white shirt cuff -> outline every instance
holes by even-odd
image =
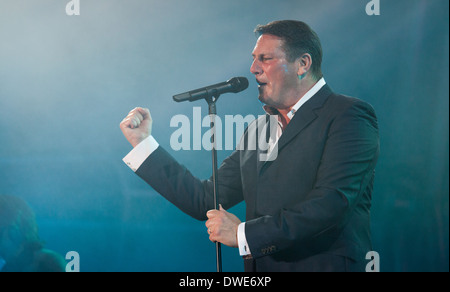
[[[237,236],[238,240],[238,244],[240,256],[244,256],[252,254],[251,253],[246,239],[245,232],[245,222],[244,222],[240,224],[239,223]]]
[[[123,158],[123,160],[135,173],[142,164],[159,146],[158,142],[152,137],[154,136],[150,136],[144,140],[133,149],[128,155]]]

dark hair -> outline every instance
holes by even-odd
[[[320,40],[317,34],[304,22],[291,20],[283,20],[281,21],[274,21],[264,25],[258,25],[255,29],[255,33],[258,37],[264,34],[270,34],[281,38],[284,42],[283,48],[286,54],[288,62],[293,62],[304,54],[307,53],[311,55],[312,59],[312,74],[314,78],[319,79],[322,77],[321,64],[323,55]]]
[[[23,244],[28,247],[40,248],[43,245],[39,238],[37,225],[34,212],[26,202],[19,197],[7,195],[0,195],[0,233],[10,229],[12,229],[18,236],[17,240],[21,240],[16,244]]]

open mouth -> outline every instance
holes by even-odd
[[[257,80],[256,81],[258,85],[258,87],[262,87],[266,85],[267,85],[267,83],[259,82],[261,81]]]

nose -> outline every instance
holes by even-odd
[[[257,59],[255,59],[252,64],[250,68],[250,72],[255,75],[257,76],[258,75],[262,74],[262,70],[261,67],[260,67]]]

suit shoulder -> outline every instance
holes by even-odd
[[[329,107],[333,108],[337,112],[344,112],[351,109],[355,109],[360,110],[369,114],[372,116],[375,116],[375,110],[373,106],[368,102],[362,99],[355,97],[345,95],[341,94],[332,93],[328,99],[327,103]]]
[[[371,107],[373,108],[371,104],[364,100],[360,98],[346,95],[342,94],[332,93],[329,99],[328,100],[333,103],[336,104],[341,104],[344,106],[348,106],[359,105]]]

